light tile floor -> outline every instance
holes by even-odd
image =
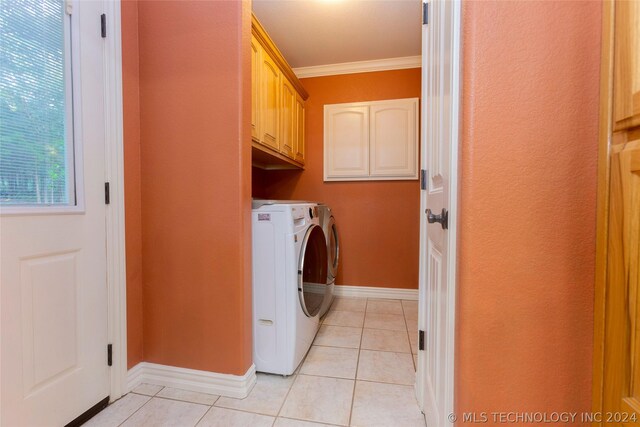
[[[141,385],[90,420],[85,426],[115,427],[162,426],[190,427],[195,426],[307,427],[333,425],[346,426],[425,427],[425,422],[416,402],[414,389],[417,342],[417,301],[346,298],[336,299],[330,311],[325,317],[312,346],[297,373],[289,377],[257,373],[257,384],[245,399],[237,399],[146,384]]]

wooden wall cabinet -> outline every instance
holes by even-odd
[[[303,168],[304,164],[304,102],[309,96],[284,58],[254,15],[252,21],[252,111],[251,115],[252,125],[252,164],[263,169],[280,169]]]
[[[409,180],[418,178],[419,98],[404,99],[342,104],[325,105],[324,114],[324,181],[375,180]]]

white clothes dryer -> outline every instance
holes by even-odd
[[[254,201],[254,207],[252,211],[253,297],[253,357],[257,371],[291,376],[310,347],[318,328],[320,310],[324,301],[328,267],[326,242],[323,231],[319,224],[317,204],[305,202],[270,201],[263,203]]]
[[[325,292],[325,297],[320,310],[320,316],[322,316],[329,310],[334,298],[334,291],[338,268],[340,250],[339,243],[339,238],[336,223],[330,207],[322,203],[318,203],[319,221],[325,235],[327,246],[328,268],[327,288]]]

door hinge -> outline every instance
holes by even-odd
[[[424,332],[423,330],[419,330],[419,350],[423,351],[424,349]]]
[[[422,10],[423,16],[423,25],[429,24],[428,23],[428,3],[424,1]]]
[[[105,182],[105,204],[110,204],[110,184],[109,182]]]
[[[106,23],[106,14],[101,14],[101,36],[102,38],[106,38],[107,34]]]
[[[421,190],[426,190],[427,188],[427,170],[423,169],[421,169],[420,174],[420,186]]]
[[[112,344],[108,344],[107,347],[107,362],[108,366],[112,366]]]

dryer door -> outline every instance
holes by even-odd
[[[298,288],[300,301],[303,312],[309,317],[316,316],[319,312],[326,293],[327,283],[327,268],[328,264],[326,240],[322,228],[317,225],[312,225],[307,231],[301,246],[298,273]]]
[[[327,228],[328,232],[328,237],[327,246],[329,269],[328,273],[330,281],[331,281],[337,277],[337,272],[339,260],[339,243],[337,227],[333,216],[330,216],[329,223]]]

